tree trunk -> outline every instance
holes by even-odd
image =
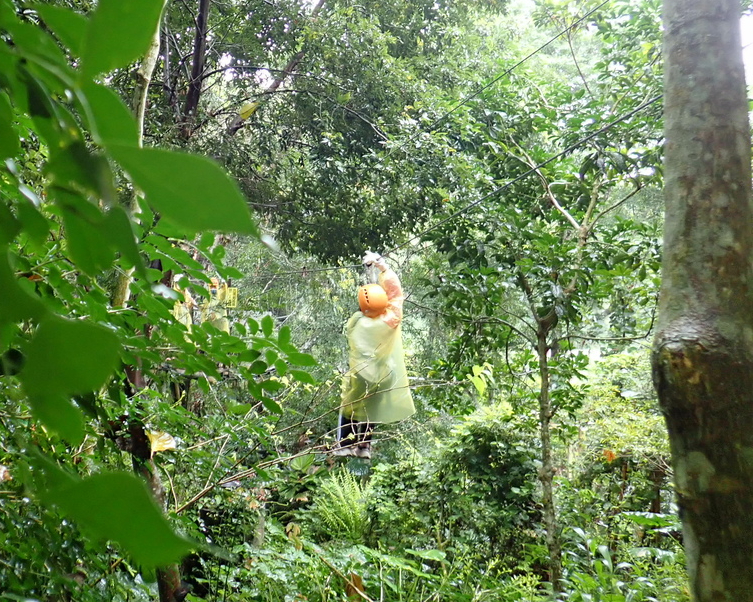
[[[138,144],[142,147],[145,115],[146,114],[149,86],[159,58],[160,48],[160,27],[158,23],[148,50],[135,75],[136,82],[132,104],[132,108],[138,125]],[[130,295],[130,287],[134,269],[130,268],[119,274],[114,286],[111,302],[112,308],[120,308],[125,306]],[[135,190],[129,199],[128,206],[129,213],[134,215],[138,210],[138,196]]]
[[[142,425],[134,423],[129,425],[130,434],[127,451],[131,454],[134,472],[143,477],[149,486],[160,508],[164,507],[164,490],[151,455],[151,446]],[[133,110],[138,126],[138,143],[140,147],[143,142],[143,134],[149,87],[159,58],[160,44],[160,26],[158,22],[149,48],[136,73],[136,84],[133,99]],[[157,569],[157,581],[160,602],[180,602],[186,597],[187,591],[182,587],[178,565],[174,564]],[[124,307],[129,299],[133,267],[120,274],[116,282],[111,301],[112,307]],[[137,390],[146,385],[140,366],[127,366],[126,370],[129,380]],[[134,214],[138,208],[135,190],[129,202],[129,213]]]
[[[152,494],[160,508],[164,508],[165,502],[165,491],[161,480],[157,472],[157,467],[152,457],[151,445],[143,425],[139,421],[131,420],[127,425],[128,437],[121,439],[120,447],[130,453],[134,472],[142,477],[149,487]],[[156,572],[159,597],[159,602],[182,602],[188,592],[182,585],[179,566],[175,564],[158,568]]]
[[[550,375],[547,355],[548,349],[547,339],[548,335],[547,330],[540,328],[537,338],[537,348],[539,363],[540,388],[539,397],[539,418],[542,465],[540,469],[539,476],[542,487],[542,500],[543,518],[546,534],[546,540],[549,557],[550,581],[555,592],[561,591],[562,568],[561,547],[561,540],[557,521],[553,487],[554,471],[552,456],[551,433],[551,421],[553,414],[550,393]]]
[[[666,211],[662,288],[653,357],[654,380],[669,432],[677,496],[681,514],[692,593],[697,602],[753,601],[753,386],[753,204],[751,200],[750,139],[739,27],[740,0],[666,0],[664,8],[665,42],[665,189]]]
[[[229,135],[234,135],[243,125],[246,118],[253,114],[261,103],[261,98],[270,98],[283,82],[286,78],[290,76],[305,56],[305,52],[301,50],[295,54],[270,85],[264,91],[255,102],[253,110],[245,117],[237,115],[229,125],[228,128]],[[326,0],[319,0],[313,8],[309,16],[309,20],[316,17],[324,5]]]
[[[189,82],[183,114],[184,125],[183,134],[186,139],[190,136],[190,123],[195,116],[198,106],[203,84],[206,59],[206,50],[208,27],[208,20],[210,5],[210,0],[199,0],[199,10],[196,21],[196,27],[192,59],[191,78]]]

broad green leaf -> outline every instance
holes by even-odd
[[[283,383],[277,380],[267,380],[261,382],[260,385],[263,390],[268,391],[272,393],[275,393],[286,387]]]
[[[16,206],[18,218],[22,226],[23,233],[35,244],[40,245],[49,237],[50,229],[48,221],[31,202],[23,201]]]
[[[4,92],[0,91],[0,159],[10,158],[16,156],[20,150],[19,138],[12,126],[13,111],[8,97]]]
[[[56,115],[55,108],[52,101],[51,94],[40,80],[30,73],[28,69],[19,66],[19,74],[26,88],[28,100],[28,108],[29,114],[32,118],[36,117],[46,119],[51,119]],[[54,141],[48,139],[48,144]]]
[[[30,393],[29,400],[34,417],[73,445],[78,445],[84,438],[84,420],[81,411],[71,403],[69,396],[61,393],[54,392],[42,395]]]
[[[152,148],[136,148],[110,144],[107,149],[130,176],[134,183],[143,191],[147,200],[164,219],[191,233],[207,230],[244,233],[256,235],[257,231],[244,198],[237,186],[215,162],[201,156]]]
[[[83,321],[76,321],[58,317],[51,317],[41,323],[27,349],[27,363],[20,377],[27,393],[39,396],[50,396],[58,394],[70,395],[92,391],[104,385],[118,363],[120,351],[120,343],[115,333],[101,326]]]
[[[258,350],[252,349],[247,349],[239,354],[238,359],[239,362],[252,362],[259,358],[261,354]]]
[[[76,265],[87,274],[94,276],[108,268],[112,263],[114,256],[110,243],[101,230],[101,223],[92,222],[68,210],[62,217],[66,232],[66,244],[71,257]]]
[[[261,321],[261,325],[263,333],[265,337],[271,337],[274,327],[274,322],[273,318],[269,315],[265,315]]]
[[[267,371],[268,365],[263,361],[259,360],[252,363],[248,368],[248,372],[251,374],[258,375],[262,374]]]
[[[102,213],[97,205],[84,196],[78,193],[72,192],[68,189],[61,188],[54,186],[47,187],[47,196],[51,199],[60,207],[63,212],[69,212],[74,213],[81,218],[92,222],[96,222],[102,219]]]
[[[446,559],[447,554],[443,551],[435,549],[427,550],[420,550],[406,549],[406,552],[410,554],[418,557],[423,559],[435,561],[444,562]]]
[[[44,62],[50,62],[49,67],[53,67],[59,74],[63,74],[67,79],[72,75],[67,59],[57,43],[51,36],[40,27],[29,23],[15,21],[10,23],[4,23],[10,32],[13,43],[21,55],[31,57],[43,59]]]
[[[165,0],[100,0],[88,24],[82,58],[82,72],[85,77],[89,78],[119,67],[124,67],[142,57],[147,51],[158,25]]]
[[[21,229],[21,225],[19,222],[10,210],[5,204],[0,204],[0,248],[12,241]]]
[[[47,310],[39,299],[22,288],[18,283],[17,278],[13,272],[9,260],[7,247],[0,247],[0,292],[0,324],[13,323],[28,319],[40,319]]]
[[[147,237],[145,241],[153,246],[178,264],[185,267],[197,270],[203,270],[204,268],[200,262],[195,259],[186,251],[162,236],[153,234]]]
[[[288,366],[286,362],[280,359],[276,361],[274,365],[277,372],[279,376],[284,376],[287,374],[288,370]]]
[[[139,142],[136,122],[131,112],[116,93],[111,89],[103,85],[92,82],[86,82],[81,89],[82,94],[81,100],[90,122],[93,136],[100,145],[116,144],[137,146]]]
[[[113,176],[107,160],[101,155],[92,153],[83,142],[77,141],[58,151],[54,155],[46,165],[45,172],[51,179],[54,184],[64,188],[71,188],[82,191],[92,196],[96,199],[104,201],[106,205],[113,205],[116,195],[113,186]]]
[[[143,261],[137,245],[132,223],[128,216],[123,208],[119,206],[115,206],[106,212],[102,225],[102,229],[115,249],[121,253],[127,264],[134,266],[142,278],[146,278]]]
[[[68,49],[76,56],[80,56],[88,22],[84,16],[71,10],[61,7],[39,4],[32,7],[42,18],[45,23]]]
[[[244,415],[250,411],[253,407],[251,403],[242,404],[232,405],[228,408],[228,412],[233,415]]]
[[[301,366],[316,366],[316,361],[310,354],[302,353],[288,353],[287,357],[290,363]]]
[[[135,561],[147,567],[164,566],[178,561],[194,547],[191,543],[175,534],[159,509],[143,482],[132,475],[122,472],[98,474],[67,487],[60,488],[48,496],[52,502],[77,522],[82,529],[95,539],[115,541],[129,553]]]
[[[275,401],[271,399],[266,397],[262,397],[261,400],[263,405],[267,410],[271,412],[279,415],[283,413],[282,407]]]
[[[306,371],[290,369],[290,373],[293,378],[298,381],[307,384],[314,384],[317,382],[312,375]]]
[[[0,24],[4,29],[16,24],[18,22],[14,5],[8,0],[0,0]]]
[[[305,454],[294,458],[289,462],[290,466],[295,470],[303,472],[307,471],[314,463],[315,459],[315,454]]]
[[[278,344],[282,347],[289,345],[291,340],[291,330],[289,326],[284,326],[279,330],[278,337]]]
[[[47,426],[75,445],[83,438],[83,419],[81,413],[69,400],[71,395],[89,392],[102,386],[115,368],[119,358],[120,344],[115,334],[103,327],[85,322],[69,320],[57,317],[50,317],[41,323],[27,349],[27,361],[19,377],[29,398],[35,416]]]
[[[47,494],[55,490],[75,484],[78,480],[75,476],[67,472],[49,457],[45,455],[38,449],[32,447],[29,452],[29,458],[34,470],[32,474],[34,481],[34,486],[41,497],[45,498]]]

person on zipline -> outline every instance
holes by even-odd
[[[400,327],[403,315],[403,292],[399,278],[380,255],[367,251],[362,262],[367,268],[372,267],[379,271],[379,284],[368,284],[359,288],[358,297],[360,310],[354,313],[347,323],[346,332],[349,348],[349,370],[344,377],[337,438],[339,444],[333,453],[337,455],[353,455],[363,458],[371,458],[370,444],[371,432],[376,424],[398,422],[412,415],[415,411],[405,368]]]

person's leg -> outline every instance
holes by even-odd
[[[339,456],[356,455],[356,447],[359,435],[358,430],[359,423],[354,421],[352,418],[346,415],[341,411],[339,417],[339,421],[337,433],[337,440],[336,445],[332,453]]]
[[[357,437],[358,445],[357,443],[356,454],[357,456],[365,459],[371,459],[371,445],[372,433],[374,429],[374,424],[367,422],[359,422],[356,427],[358,432]]]

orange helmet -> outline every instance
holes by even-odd
[[[377,317],[384,312],[388,304],[388,298],[384,289],[379,284],[368,284],[359,288],[358,294],[359,306],[364,315],[371,318]]]

